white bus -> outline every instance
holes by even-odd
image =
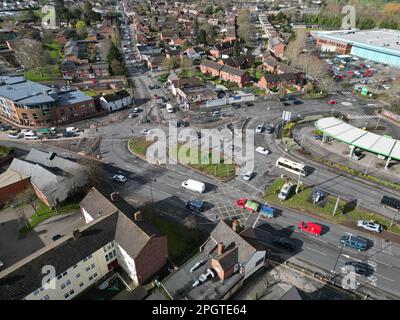
[[[277,160],[276,165],[277,167],[298,175],[307,176],[306,167],[304,164],[295,162],[281,157]]]

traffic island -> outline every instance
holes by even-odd
[[[400,226],[396,224],[392,225],[390,220],[377,214],[362,208],[358,208],[354,201],[346,201],[342,199],[340,200],[335,214],[333,214],[337,201],[337,197],[329,194],[321,201],[315,204],[312,201],[312,195],[315,189],[311,186],[302,186],[299,193],[295,194],[295,188],[293,188],[287,200],[283,201],[278,199],[278,195],[281,189],[286,182],[289,182],[289,179],[277,178],[265,192],[261,199],[271,204],[275,204],[290,209],[301,212],[324,219],[324,220],[345,226],[355,228],[357,220],[372,220],[382,225],[387,232],[388,238],[390,238],[390,233],[400,234]],[[382,233],[380,237],[387,239],[385,233]],[[297,181],[291,181],[295,185]]]
[[[189,146],[182,144],[178,144],[170,149],[169,156],[177,162],[212,178],[224,181],[231,179],[236,176],[236,164],[232,160],[226,161],[222,154],[219,155],[214,152],[200,149],[190,148]]]
[[[128,141],[128,148],[130,152],[139,157],[145,160],[146,160],[146,153],[149,146],[156,142],[156,137],[152,142],[151,140],[147,140],[146,137],[134,137]]]

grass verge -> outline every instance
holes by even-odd
[[[33,229],[40,223],[54,216],[70,213],[71,211],[79,209],[80,207],[78,202],[71,203],[64,206],[56,210],[52,210],[46,205],[42,202],[41,201],[37,209],[37,214],[34,214],[29,220],[26,226],[25,226],[19,231],[23,234],[25,234]]]
[[[148,141],[147,142],[146,137],[136,137],[129,140],[129,147],[132,152],[136,154],[145,158],[146,158],[146,152],[148,147],[156,141]]]
[[[339,201],[338,211],[343,213],[336,213],[334,217],[332,215],[336,202],[336,197],[329,195],[319,204],[313,204],[310,200],[314,188],[305,186],[302,191],[295,195],[294,187],[288,200],[284,201],[280,201],[277,196],[285,181],[284,179],[278,177],[265,192],[261,199],[270,203],[274,203],[280,205],[299,211],[316,215],[328,221],[339,224],[351,221],[356,221],[360,219],[365,220],[373,220],[384,226],[386,230],[395,233],[400,234],[400,225],[394,225],[390,228],[390,220],[377,214],[361,208],[356,208],[352,203],[342,200]]]
[[[177,160],[177,162],[184,164],[188,166],[201,172],[214,177],[218,179],[224,179],[229,178],[235,176],[236,172],[236,167],[234,163],[225,163],[223,156],[212,152],[199,149],[191,148],[188,145],[179,144],[170,149],[170,156]]]

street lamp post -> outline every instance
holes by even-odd
[[[155,179],[151,179],[150,181],[151,193],[151,199],[152,209],[154,212],[154,205],[153,190],[153,181],[155,182],[158,180],[154,178]]]

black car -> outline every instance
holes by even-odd
[[[283,97],[279,98],[280,103],[281,102],[284,102],[288,100],[286,99],[288,98]]]
[[[58,234],[52,237],[53,242],[54,241],[56,241],[62,237],[62,235]]]
[[[283,106],[291,106],[291,103],[287,102],[283,102]]]
[[[232,106],[233,108],[238,109],[242,106],[241,105],[236,103],[233,103]]]
[[[286,237],[274,237],[272,240],[273,245],[292,251],[296,250],[296,244],[294,240]]]
[[[254,104],[250,102],[246,102],[245,105],[248,107],[254,106]]]
[[[303,104],[303,101],[299,100],[294,100],[293,103],[294,105],[298,105]]]
[[[345,267],[343,267],[347,270],[352,270],[357,274],[364,277],[368,277],[372,275],[374,272],[374,268],[368,264],[360,262],[349,261],[351,262],[345,262]]]

